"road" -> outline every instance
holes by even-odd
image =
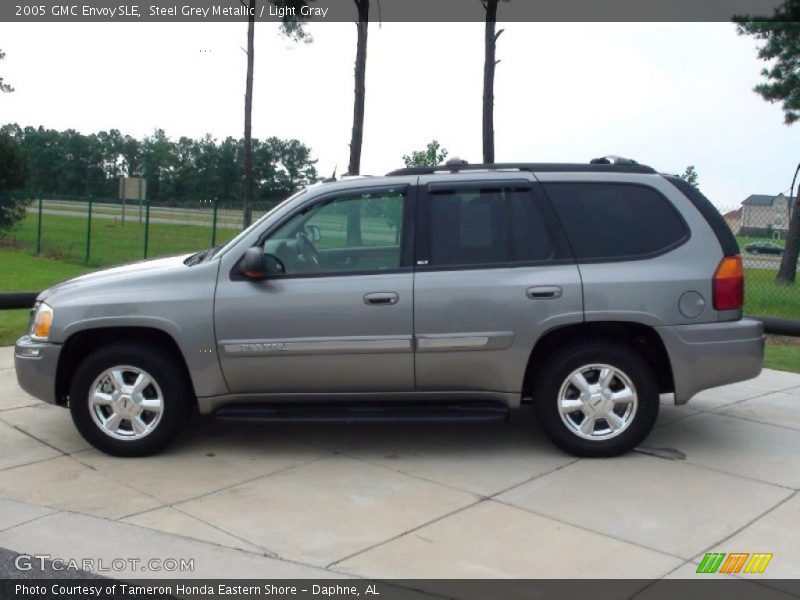
[[[151,210],[150,223],[159,223],[181,225],[187,225],[211,227],[210,215],[208,215],[208,220],[192,219],[192,220],[177,218],[158,216],[154,216]],[[48,215],[79,217],[85,218],[87,214],[66,210],[43,209],[43,214]],[[241,224],[221,221],[217,221],[217,229],[241,229]],[[93,212],[92,219],[104,219],[108,220],[121,218],[116,214],[100,213]],[[36,213],[37,209],[28,207],[27,211],[30,213]],[[131,216],[128,217],[129,222],[135,221],[135,217]]]
[[[748,269],[768,269],[777,271],[780,265],[781,260],[781,256],[771,255],[754,255],[743,252],[742,254],[744,267]],[[800,268],[800,264],[798,264],[798,268]]]
[[[150,221],[157,223],[171,223],[187,225],[210,226],[213,218],[211,204],[197,202],[195,208],[155,206],[150,207]],[[57,200],[43,200],[43,214],[70,216],[85,218],[88,206],[86,202],[81,202]],[[241,210],[226,208],[219,208],[217,215],[217,224],[218,228],[241,229],[243,216]],[[93,218],[122,219],[122,204],[94,202],[92,213]],[[139,207],[134,203],[128,203],[126,210],[126,221],[134,222],[139,220]],[[28,213],[38,213],[38,207],[33,203],[26,208]],[[260,218],[265,211],[253,211],[253,220]]]

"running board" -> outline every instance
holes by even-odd
[[[259,403],[233,404],[222,406],[213,413],[215,417],[228,420],[254,420],[274,422],[312,422],[316,423],[339,422],[411,422],[416,421],[439,422],[464,421],[471,422],[501,421],[508,418],[509,410],[505,404],[486,402],[442,403],[397,403],[375,404],[298,403],[268,404]]]

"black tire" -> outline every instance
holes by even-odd
[[[136,342],[122,342],[106,345],[94,351],[83,360],[75,372],[70,385],[69,406],[73,421],[83,437],[96,448],[110,455],[125,457],[147,456],[159,452],[175,439],[191,413],[192,399],[191,386],[184,374],[183,366],[169,353],[152,344]],[[159,420],[147,434],[139,439],[117,439],[104,432],[93,416],[89,401],[90,388],[98,377],[107,370],[120,365],[132,367],[145,371],[157,384],[162,402]]]
[[[596,340],[573,344],[560,350],[542,365],[534,385],[534,405],[542,428],[553,443],[566,452],[581,457],[608,457],[624,454],[639,445],[653,428],[658,414],[660,403],[657,383],[653,371],[645,360],[636,352],[626,345],[611,341]],[[580,368],[594,364],[609,365],[627,377],[634,389],[637,397],[636,406],[626,427],[614,437],[606,439],[585,439],[571,429],[564,419],[579,420],[584,413],[581,409],[563,418],[559,407],[561,389],[571,374]],[[614,378],[613,385],[622,386],[622,379]],[[607,425],[600,417],[597,423]],[[573,388],[572,393],[577,392],[577,388]]]

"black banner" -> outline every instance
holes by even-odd
[[[304,600],[321,599],[344,600],[362,599],[371,600],[416,600],[440,598],[479,600],[550,599],[568,600],[575,599],[608,600],[624,598],[659,599],[704,599],[800,597],[800,580],[738,579],[711,577],[706,580],[534,580],[411,580],[375,581],[358,579],[304,580],[142,580],[120,581],[109,579],[0,579],[0,597],[4,600],[170,600],[174,598],[189,600],[291,599]]]
[[[579,22],[730,21],[735,15],[771,16],[775,8],[783,4],[782,0],[514,0],[510,2],[500,2],[497,20],[501,22]],[[238,0],[95,0],[78,3],[61,0],[3,0],[0,4],[0,21],[9,22],[231,22],[244,21],[249,18],[249,3]],[[479,0],[376,0],[369,16],[373,22],[482,22],[485,18],[485,12]],[[310,22],[351,22],[357,19],[355,3],[351,0],[308,0],[305,5],[289,10],[280,2],[258,0],[253,14],[254,20],[277,22],[284,19],[306,20]]]

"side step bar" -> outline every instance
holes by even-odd
[[[219,408],[213,413],[215,417],[228,420],[256,420],[274,422],[395,422],[430,421],[437,422],[464,421],[472,422],[501,421],[507,419],[509,414],[509,408],[501,403],[479,402],[465,402],[463,403],[393,403],[379,404],[357,403],[353,404],[329,403],[288,403],[274,404],[252,403],[227,405]]]

